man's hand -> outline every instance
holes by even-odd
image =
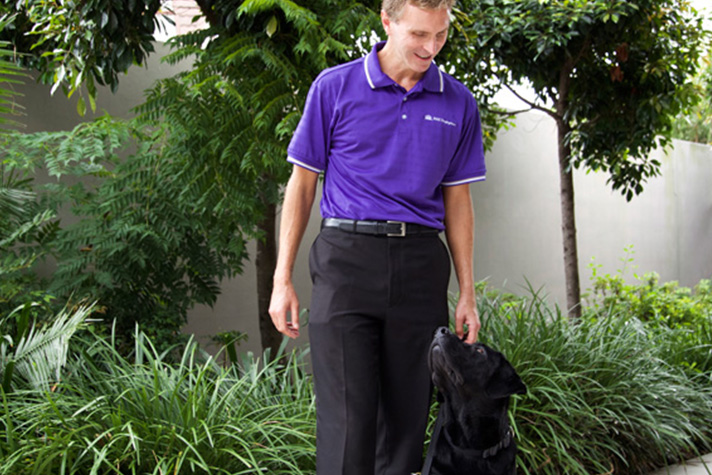
[[[292,272],[298,249],[300,243],[306,228],[314,199],[319,174],[295,165],[292,174],[286,188],[280,227],[279,252],[273,280],[273,290],[270,303],[269,313],[276,328],[279,332],[291,338],[297,338],[299,334],[299,301],[292,282]],[[288,321],[288,313],[292,319]]]
[[[465,333],[465,325],[467,329],[467,337],[465,341],[470,344],[475,343],[481,325],[476,303],[473,279],[474,213],[468,184],[443,188],[443,194],[445,206],[445,215],[446,235],[457,277],[460,289],[460,297],[455,311],[456,329],[457,334],[461,339]]]
[[[270,303],[269,312],[273,323],[279,332],[293,339],[299,337],[299,301],[297,295],[291,282],[284,284],[275,283],[273,289]],[[288,314],[292,317],[288,321]]]
[[[466,343],[471,344],[476,342],[481,325],[476,303],[475,298],[461,298],[458,302],[455,312],[455,317],[456,333],[461,339],[465,334],[465,325],[467,328],[467,336],[465,340]]]

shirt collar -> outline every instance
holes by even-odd
[[[392,79],[383,72],[380,66],[377,53],[386,43],[386,41],[381,41],[375,45],[364,61],[364,68],[367,81],[371,89],[379,88],[391,85],[395,83]],[[443,73],[433,61],[423,77],[418,83],[422,89],[433,92],[442,93],[444,90],[444,84]]]

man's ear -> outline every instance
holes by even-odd
[[[390,34],[390,28],[391,20],[385,10],[381,10],[381,19],[384,30],[387,36]]]
[[[488,396],[495,399],[508,397],[513,394],[525,394],[528,390],[512,365],[503,357],[502,358],[499,366],[492,376],[486,387],[486,392]]]

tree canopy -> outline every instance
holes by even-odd
[[[629,200],[643,191],[646,180],[658,174],[660,163],[648,157],[652,148],[669,143],[675,117],[695,103],[700,97],[689,79],[697,70],[710,37],[703,27],[703,18],[684,0],[461,0],[459,33],[451,41],[451,66],[475,89],[478,84],[507,88],[519,96],[526,109],[542,110],[556,121],[558,132],[564,250],[567,286],[567,306],[576,316],[580,298],[572,168],[582,168],[606,172],[613,189],[618,190]],[[535,99],[517,93],[517,85],[526,84],[534,90]]]
[[[0,6],[0,14],[14,13],[13,19],[0,32],[0,40],[11,42],[21,64],[40,73],[38,79],[41,83],[53,85],[53,90],[61,86],[69,97],[86,86],[88,93],[86,97],[93,110],[97,84],[109,86],[113,92],[119,86],[119,73],[124,73],[131,65],[144,63],[146,59],[154,50],[155,33],[161,28],[161,16],[159,12],[164,0],[85,0],[81,1],[5,0]],[[80,97],[77,105],[82,115],[87,106],[84,97]]]

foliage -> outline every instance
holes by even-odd
[[[14,62],[15,54],[11,49],[11,45],[0,36],[0,85],[3,85],[0,89],[0,134],[4,132],[6,127],[20,125],[16,121],[7,117],[19,115],[19,106],[14,100],[18,93],[12,89],[13,86],[22,83],[21,79],[24,75],[20,68],[16,66]],[[8,24],[12,22],[15,17],[4,14],[0,11],[0,32],[4,31]]]
[[[192,70],[156,84],[139,110],[144,126],[167,132],[162,140],[157,133],[141,140],[158,144],[150,153],[161,155],[150,164],[135,159],[136,170],[127,171],[128,165],[110,164],[129,174],[128,181],[108,180],[103,166],[91,162],[81,176],[90,175],[123,188],[108,187],[88,197],[81,190],[70,193],[76,214],[95,217],[82,220],[82,225],[60,232],[59,265],[60,293],[78,286],[92,295],[114,295],[107,307],[122,325],[135,320],[144,322],[144,331],[151,331],[144,318],[128,318],[125,314],[133,312],[155,313],[153,320],[167,320],[166,334],[170,336],[192,302],[211,303],[217,291],[213,277],[239,272],[243,251],[240,228],[249,233],[259,228],[258,258],[260,319],[270,322],[267,313],[275,255],[274,218],[282,184],[286,182],[290,168],[285,159],[288,138],[298,121],[311,80],[326,67],[348,59],[364,36],[378,22],[375,11],[360,3],[313,0],[303,2],[198,1],[211,27],[173,40],[171,62],[188,59],[194,62]],[[109,2],[102,0],[57,3],[37,0],[3,5],[5,9],[18,12],[16,19],[3,33],[17,50],[32,52],[25,63],[41,71],[40,80],[62,86],[69,96],[84,84],[92,102],[99,84],[118,85],[118,74],[134,62],[141,63],[152,49],[150,41],[158,23],[155,14],[161,3],[155,0]],[[183,256],[200,254],[205,260],[198,262],[175,261],[173,251],[155,248],[177,246],[180,240]],[[179,237],[168,229],[154,229],[154,224],[169,222],[188,234],[191,226],[200,231],[191,237]],[[270,323],[263,326],[272,332],[262,343],[275,349],[280,338]],[[197,250],[207,241],[224,245],[215,255]],[[141,213],[140,193],[151,197],[150,213]],[[214,259],[220,252],[239,255],[239,259]],[[97,197],[108,193],[108,201],[100,204]],[[70,153],[88,153],[79,146]],[[138,285],[126,278],[135,273]],[[181,279],[190,273],[189,286]],[[87,106],[79,100],[80,113]],[[132,298],[141,304],[127,305]],[[202,272],[212,264],[216,270]],[[115,203],[120,210],[109,210]],[[177,195],[179,203],[170,202]]]
[[[31,189],[30,182],[6,166],[4,162],[0,162],[0,315],[6,315],[19,305],[39,300],[43,300],[48,297],[44,291],[37,288],[37,280],[33,274],[26,272],[44,252],[35,244],[43,240],[51,231],[50,221],[54,215],[48,210],[42,210],[35,204],[35,195]],[[11,60],[14,56],[7,42],[0,40],[0,109],[0,141],[11,128],[17,127],[19,123],[13,118],[19,115],[20,106],[14,101],[19,94],[13,89],[15,85],[20,84],[24,74]],[[0,31],[4,30],[12,18],[4,15],[0,17]]]
[[[693,84],[698,88],[701,99],[699,103],[693,107],[685,114],[678,116],[674,124],[673,137],[684,140],[712,145],[712,56],[708,55],[705,59],[706,65],[694,79]]]
[[[50,324],[41,326],[32,321],[31,304],[26,304],[8,315],[0,315],[0,333],[2,337],[0,344],[0,378],[3,392],[8,393],[16,388],[28,388],[40,392],[50,391],[52,386],[60,382],[60,372],[66,363],[70,339],[86,320],[93,310],[93,306],[81,306],[73,310],[66,309],[52,319]]]
[[[539,110],[550,116],[557,124],[558,154],[564,259],[568,311],[573,318],[580,315],[580,292],[572,168],[579,167],[607,172],[612,189],[618,190],[629,200],[641,192],[647,179],[659,174],[660,163],[648,154],[654,147],[669,144],[674,118],[700,98],[688,79],[697,69],[710,35],[703,27],[703,19],[686,0],[583,0],[563,1],[463,0],[457,13],[457,34],[450,39],[449,66],[470,85],[482,83],[492,90],[492,78],[519,97],[527,110]],[[519,93],[517,87],[527,85],[533,91],[534,99]]]
[[[40,300],[49,301],[49,294],[42,288],[36,275],[29,271],[40,258],[48,253],[42,245],[52,234],[54,227],[51,221],[55,214],[50,210],[41,208],[36,202],[36,194],[30,190],[31,182],[20,177],[4,163],[0,162],[0,315],[6,315],[20,305]]]
[[[303,368],[305,351],[270,358],[268,351],[261,362],[248,354],[237,364],[222,365],[222,355],[208,356],[192,341],[185,345],[179,359],[157,350],[148,336],[137,331],[133,353],[128,357],[116,348],[116,340],[89,333],[73,337],[67,364],[50,392],[28,386],[3,395],[0,441],[0,473],[24,474],[35,473],[147,473],[314,474],[315,431],[314,398],[310,378]],[[518,465],[520,473],[557,474],[619,473],[636,475],[711,448],[712,394],[710,374],[693,376],[668,359],[677,344],[668,338],[674,330],[606,312],[574,323],[552,308],[534,291],[523,298],[481,286],[479,306],[483,324],[481,339],[506,354],[528,386],[528,395],[513,397],[511,416],[519,447]]]
[[[267,312],[276,257],[274,222],[282,188],[289,176],[292,166],[286,162],[286,147],[299,119],[311,81],[322,69],[348,59],[354,52],[362,32],[370,29],[377,17],[373,11],[355,1],[310,0],[297,4],[290,2],[199,2],[211,26],[207,29],[172,39],[173,53],[164,60],[173,63],[188,59],[194,61],[191,70],[158,82],[148,93],[146,102],[136,109],[148,124],[159,122],[169,124],[173,132],[165,150],[166,155],[192,157],[182,172],[198,178],[191,184],[201,196],[221,195],[215,213],[239,205],[245,210],[244,219],[259,229],[256,262],[257,268],[259,317],[263,347],[275,350],[281,340]]]
[[[115,321],[122,340],[129,340],[137,322],[164,347],[178,339],[188,311],[196,303],[213,304],[220,289],[219,280],[239,271],[246,255],[245,243],[249,235],[249,210],[236,201],[223,208],[217,206],[216,201],[232,199],[213,181],[214,195],[206,197],[194,191],[201,177],[184,172],[193,165],[192,157],[166,154],[166,139],[172,132],[163,128],[150,129],[127,122],[104,118],[80,125],[70,132],[7,135],[0,144],[5,171],[19,175],[24,182],[42,170],[52,178],[48,184],[33,183],[38,196],[31,204],[42,219],[51,218],[67,207],[76,216],[53,220],[49,231],[33,237],[42,252],[56,258],[56,270],[46,284],[49,292],[63,300],[97,299],[107,322]],[[32,213],[26,213],[12,225],[33,228]]]
[[[14,13],[13,19],[0,33],[0,40],[9,41],[17,52],[25,53],[20,62],[25,66],[40,71],[38,80],[45,84],[53,84],[53,93],[60,85],[69,96],[78,91],[83,94],[81,87],[85,85],[90,107],[95,110],[96,85],[109,85],[113,92],[118,87],[119,73],[124,73],[132,64],[142,64],[153,50],[154,33],[161,28],[161,18],[157,15],[163,2],[159,0],[97,0],[56,2],[44,0],[27,0],[23,1],[6,1],[0,4],[0,13]],[[77,108],[82,115],[86,109],[84,97],[80,97]]]
[[[78,474],[93,473],[142,474],[146,473],[281,474],[300,474],[314,472],[314,406],[310,380],[301,369],[305,353],[294,352],[284,358],[270,358],[267,352],[262,362],[248,354],[239,365],[224,368],[213,358],[202,353],[194,342],[186,345],[178,364],[172,364],[152,346],[150,339],[138,333],[133,357],[127,360],[108,340],[89,338],[82,352],[73,354],[61,382],[53,392],[27,391],[6,396],[3,405],[4,435],[0,441],[0,473],[24,474],[37,473]]]
[[[90,338],[71,359],[62,381],[53,392],[30,390],[4,396],[4,436],[0,439],[1,473],[30,473],[33,469],[45,473],[114,473],[263,473],[313,473],[314,415],[310,381],[300,367],[302,355],[292,355],[285,367],[275,360],[262,366],[249,357],[238,367],[223,368],[215,359],[201,355],[194,343],[188,344],[177,364],[171,364],[151,346],[150,339],[139,335],[132,359],[121,356],[108,340]],[[661,361],[657,348],[666,343],[663,337],[651,341],[643,324],[625,324],[619,319],[583,321],[577,326],[550,309],[534,294],[532,298],[499,297],[492,292],[481,304],[486,341],[506,353],[530,388],[527,396],[513,399],[513,417],[521,452],[518,464],[524,473],[600,473],[614,466],[617,473],[637,473],[665,462],[667,457],[683,457],[697,443],[705,447],[704,433],[692,421],[709,421],[711,413],[709,385],[692,385],[682,372]]]
[[[481,299],[479,307],[483,323],[481,339],[506,354],[528,387],[528,395],[514,398],[511,415],[520,451],[518,463],[520,472],[537,474],[646,473],[671,461],[684,461],[699,450],[710,450],[710,428],[707,421],[712,420],[712,392],[708,379],[698,381],[688,378],[682,368],[665,360],[675,348],[675,342],[668,339],[670,331],[653,332],[642,322],[634,318],[621,319],[612,313],[602,313],[598,319],[582,319],[575,324],[550,307],[533,290],[530,297],[518,299],[492,296]]]
[[[651,148],[669,141],[673,121],[677,114],[696,101],[699,96],[687,79],[696,72],[710,35],[703,27],[703,18],[685,0],[589,1],[536,1],[486,0],[478,8],[466,2],[460,6],[467,15],[463,28],[471,47],[481,55],[461,65],[463,69],[472,68],[478,74],[471,74],[472,78],[497,76],[503,87],[511,88],[526,80],[534,90],[537,101],[521,98],[531,107],[543,111],[567,125],[566,141],[572,148],[566,165],[607,171],[612,188],[620,191],[629,199],[642,191],[645,179],[656,175],[659,164],[647,158]],[[465,38],[457,37],[456,41],[461,44]]]
[[[692,289],[680,285],[675,281],[660,283],[658,274],[653,272],[640,276],[633,274],[637,283],[626,283],[623,270],[614,275],[600,275],[596,266],[592,266],[592,288],[587,298],[586,314],[590,318],[599,318],[606,315],[612,315],[624,321],[633,320],[644,322],[649,331],[663,335],[669,343],[663,347],[670,352],[664,357],[668,361],[685,368],[693,377],[699,373],[712,375],[712,282],[704,278]],[[629,257],[628,264],[633,261]]]

